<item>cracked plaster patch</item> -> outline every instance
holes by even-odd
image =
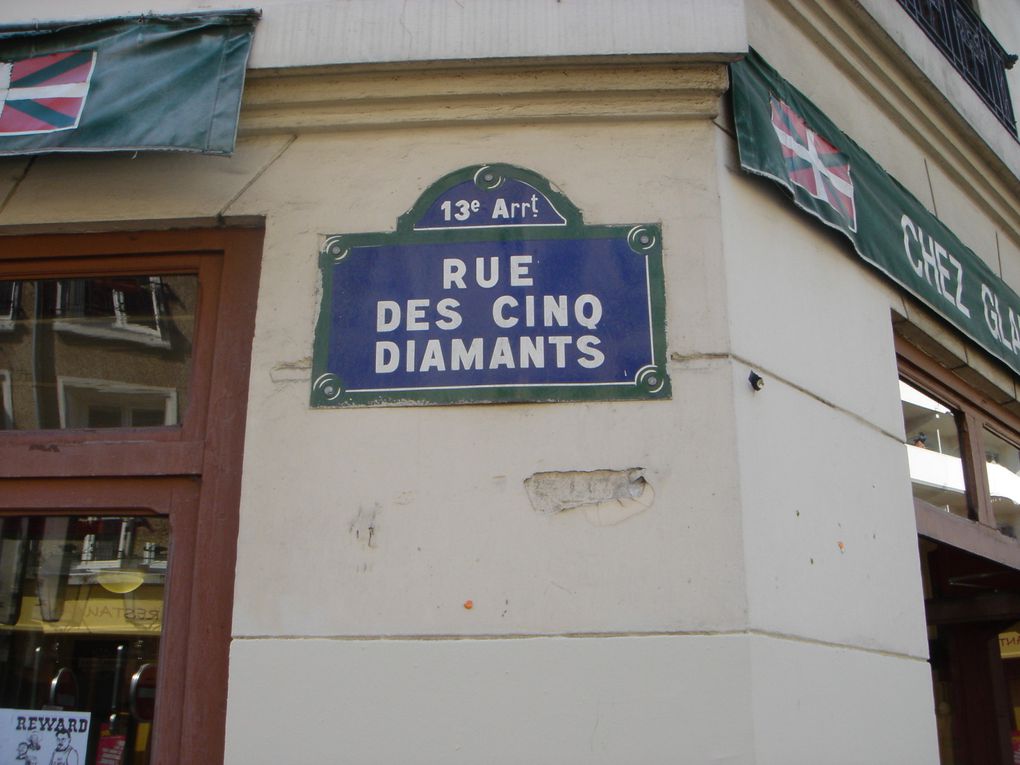
[[[542,514],[551,515],[570,510],[580,510],[589,522],[598,526],[612,526],[650,508],[654,501],[654,491],[644,477],[642,467],[622,470],[560,471],[537,473],[524,480],[524,485],[533,508]]]

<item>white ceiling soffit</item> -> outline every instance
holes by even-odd
[[[264,12],[255,35],[250,67],[266,68],[338,64],[544,57],[644,55],[734,59],[748,50],[743,0],[450,0],[265,0],[261,2],[174,0],[51,0],[3,0],[0,4],[0,24],[69,19],[257,7]]]

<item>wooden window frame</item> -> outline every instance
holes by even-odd
[[[1006,536],[997,530],[990,494],[985,463],[983,432],[986,428],[1005,439],[1020,445],[1020,418],[973,387],[902,338],[897,335],[895,342],[900,377],[928,393],[953,410],[959,434],[963,472],[970,517],[966,518],[951,514],[915,498],[915,514],[919,534],[990,559],[1015,569],[1020,569],[1020,540]]]
[[[69,430],[0,431],[0,514],[167,515],[172,533],[152,764],[221,763],[224,755],[227,684],[247,392],[263,238],[262,220],[246,220],[229,227],[76,234],[0,234],[0,280],[123,275],[198,274],[199,292],[188,404],[182,423],[176,426]]]

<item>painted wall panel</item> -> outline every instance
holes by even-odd
[[[342,761],[365,763],[609,763],[621,762],[749,765],[756,761],[751,749],[748,641],[742,636],[644,637],[434,641],[241,640],[233,645],[226,763]]]
[[[983,214],[982,210],[945,172],[939,165],[932,163],[929,170],[935,209],[940,220],[946,224],[960,240],[985,262],[994,273],[1002,276],[995,228]]]
[[[0,199],[6,199],[14,189],[19,180],[24,174],[28,166],[29,159],[4,159],[0,161]]]
[[[757,765],[783,765],[824,761],[841,765],[872,765],[876,763],[895,763],[899,765],[930,765],[939,761],[929,667],[925,661],[758,636],[751,638],[754,728]]]
[[[723,346],[726,331],[719,248],[719,212],[712,179],[714,130],[707,122],[668,125],[559,126],[300,137],[230,208],[230,213],[269,213],[253,368],[234,631],[239,635],[492,634],[728,629],[744,624],[737,496],[729,479],[735,470],[728,367],[716,360],[694,360]],[[427,184],[454,168],[487,159],[522,164],[544,174],[579,206],[588,222],[663,221],[671,351],[686,351],[672,370],[676,395],[668,402],[308,411],[309,382],[306,361],[318,298],[317,232],[387,230]],[[543,517],[530,505],[523,481],[536,472],[596,470],[642,468],[656,499],[649,509],[623,523],[579,510]],[[266,568],[265,560],[297,555],[308,565]]]
[[[746,382],[749,366],[735,365],[734,375],[750,625],[757,629],[916,655],[926,652],[916,535],[903,440],[891,320],[892,292],[836,237],[796,208],[766,182],[725,170],[721,185],[724,219],[735,221],[724,228],[732,338],[734,356],[766,377],[766,389],[754,394]]]
[[[762,392],[737,395],[738,449],[741,459],[741,486],[748,593],[749,622],[752,629],[916,656],[928,656],[916,532],[905,448],[902,441],[777,380],[768,380]],[[896,397],[895,375],[874,387]],[[735,383],[747,373],[740,366],[735,371]]]
[[[104,220],[158,219],[200,217],[218,214],[275,155],[286,143],[286,137],[247,138],[238,144],[236,153],[230,158],[168,153],[131,155],[85,155],[70,157],[40,157],[33,160],[32,168],[6,206],[0,209],[0,224],[7,225]],[[16,160],[7,160],[13,167]]]
[[[234,626],[238,635],[495,634],[730,629],[744,624],[740,528],[732,458],[728,369],[715,363],[703,369],[676,369],[674,378],[690,404],[588,404],[324,411],[304,416],[295,413],[306,397],[304,384],[266,401],[252,400],[263,415],[250,423]],[[602,514],[576,509],[546,516],[533,509],[522,482],[541,471],[588,471],[642,467],[655,501],[636,516],[609,506]],[[274,558],[288,565],[266,566]]]
[[[1012,238],[1007,231],[998,230],[995,239],[1001,263],[1003,280],[1012,285],[1020,284],[1020,242]]]
[[[339,136],[301,135],[270,169],[224,212],[231,214],[269,214],[275,224],[267,232],[267,254],[278,244],[287,252],[286,268],[295,268],[294,252],[306,252],[307,274],[316,274],[317,234],[392,230],[397,216],[408,210],[428,185],[446,173],[473,163],[503,161],[529,168],[545,176],[581,208],[586,223],[622,223],[643,220],[663,223],[664,269],[672,288],[667,300],[670,351],[683,354],[720,350],[726,343],[725,303],[705,297],[722,294],[721,262],[703,255],[719,249],[720,219],[715,187],[714,131],[708,122],[613,125],[487,126],[481,129],[445,128],[432,131],[356,131]],[[264,268],[274,268],[275,258],[268,258]]]

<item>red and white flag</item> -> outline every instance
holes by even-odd
[[[0,61],[0,135],[24,135],[69,130],[77,127],[87,98],[96,59],[96,51],[68,51],[9,62]]]
[[[848,157],[839,152],[831,143],[808,127],[802,117],[784,102],[772,96],[771,101],[772,124],[781,146],[789,181],[803,189],[811,196],[829,205],[845,220],[849,229],[856,232],[856,210],[854,200],[854,190]]]

